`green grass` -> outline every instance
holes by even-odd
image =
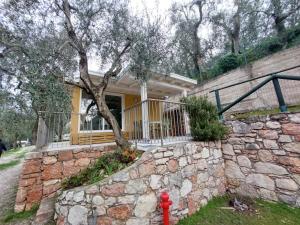
[[[130,151],[129,150],[129,154],[134,154],[133,158],[132,155],[125,156],[121,151],[116,151],[112,153],[108,153],[99,158],[92,166],[85,169],[78,174],[71,177],[67,179],[62,182],[62,188],[67,189],[77,187],[79,186],[92,184],[101,180],[127,167],[133,163],[132,159],[141,154],[140,152]]]
[[[2,157],[12,156],[16,156],[16,158],[20,158],[19,159],[24,157],[27,152],[25,149],[26,148],[15,148],[17,149],[12,149],[4,152],[2,155]]]
[[[234,211],[225,207],[229,207],[228,206],[229,196],[219,197],[209,201],[207,205],[191,216],[183,219],[177,224],[182,225],[300,225],[300,208],[293,208],[283,203],[278,203],[268,202],[261,200],[253,200],[253,206],[255,210],[252,212],[243,213]]]
[[[236,119],[246,119],[250,117],[257,116],[263,116],[280,113],[280,112],[279,108],[272,108],[274,109],[269,109],[257,110],[241,113],[232,114],[231,116],[232,116]],[[292,106],[288,106],[288,111],[291,112],[300,112],[300,105],[296,105]]]
[[[20,162],[19,158],[18,160],[13,160],[7,163],[4,163],[0,164],[0,171],[3,170],[4,170],[11,167],[15,166],[20,163]]]
[[[17,213],[12,211],[7,213],[7,214],[2,221],[4,223],[9,223],[14,221],[25,220],[23,219],[28,219],[35,215],[38,209],[39,205],[34,205],[29,211],[25,211],[19,212]]]

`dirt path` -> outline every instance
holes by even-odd
[[[13,210],[14,208],[15,201],[19,176],[21,172],[23,163],[23,159],[21,159],[21,162],[15,166],[0,171],[0,224],[3,217]],[[0,159],[0,163],[7,163],[11,161],[16,159],[14,155],[9,155]],[[13,223],[7,223],[5,224],[12,225],[29,225],[30,221],[28,220],[26,221],[17,221]],[[32,148],[25,149],[29,151],[32,150],[30,149]]]

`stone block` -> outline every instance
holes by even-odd
[[[43,168],[42,177],[43,180],[58,179],[62,178],[62,163],[58,162],[57,163],[49,165],[45,165]]]
[[[87,221],[88,209],[80,205],[76,205],[72,207],[71,206],[68,216],[68,222],[73,225],[87,225],[88,223]]]
[[[240,167],[234,162],[230,160],[227,160],[225,163],[225,175],[230,178],[237,179],[244,179],[245,177],[245,176],[240,169]]]
[[[231,123],[233,130],[234,133],[243,134],[250,133],[252,129],[251,125],[248,124],[240,121],[234,121]]]
[[[134,215],[139,218],[146,218],[146,217],[151,215],[156,209],[157,203],[157,198],[156,196],[153,192],[148,194],[139,196],[137,201],[136,206],[134,210]]]
[[[119,205],[108,208],[107,213],[108,216],[115,219],[120,220],[125,220],[129,218],[131,216],[132,212],[132,207],[130,205],[126,204],[122,205]]]
[[[262,122],[254,122],[256,123],[251,123],[251,128],[255,130],[259,130],[263,128],[264,127],[264,123]]]
[[[174,159],[173,159],[169,160],[169,161],[167,166],[169,171],[172,172],[176,172],[178,168],[178,161]]]
[[[273,140],[263,140],[263,142],[265,149],[279,149],[277,142]]]
[[[254,164],[254,168],[256,172],[256,173],[269,174],[280,175],[284,175],[289,174],[287,170],[283,167],[272,163],[264,162],[258,162]]]
[[[77,159],[75,162],[75,166],[86,167],[90,164],[90,159],[88,158],[79,158],[81,159]]]
[[[291,191],[297,191],[299,188],[297,184],[294,180],[290,179],[276,179],[275,182],[277,187],[283,189]]]
[[[287,143],[292,142],[292,140],[290,136],[288,135],[280,135],[278,141],[278,142],[283,143]]]
[[[282,127],[283,134],[292,135],[300,135],[300,124],[292,123],[285,123],[287,124],[283,124]]]
[[[275,121],[269,121],[267,122],[266,123],[266,127],[272,129],[277,129],[281,128],[281,124],[279,122]]]
[[[260,160],[264,162],[271,161],[273,160],[273,157],[271,152],[267,150],[262,150],[258,151],[258,156]]]
[[[243,167],[252,168],[251,162],[248,157],[241,155],[242,156],[237,156],[237,160],[239,165]]]
[[[260,137],[264,138],[265,139],[274,140],[278,139],[278,135],[277,131],[273,130],[260,130],[259,133]]]
[[[29,174],[41,172],[41,160],[39,159],[35,160],[25,160],[23,168],[22,174]]]
[[[47,156],[49,157],[44,157],[43,160],[43,164],[48,165],[49,164],[53,164],[57,162],[57,158],[54,156]]]
[[[140,177],[145,177],[145,176],[153,174],[155,170],[155,164],[152,160],[151,162],[140,164],[142,165],[139,165],[138,169]]]
[[[124,193],[125,187],[126,186],[122,183],[114,183],[116,184],[106,185],[101,188],[101,193],[106,196],[118,196]]]
[[[70,151],[62,151],[58,153],[58,160],[61,161],[66,161],[71,160],[73,159],[73,155],[72,151],[68,150]]]
[[[147,187],[145,183],[144,184],[143,180],[139,179],[134,179],[136,180],[131,180],[126,184],[125,188],[125,192],[131,194],[140,194],[144,193],[147,189]]]
[[[265,175],[261,174],[251,174],[247,176],[246,181],[247,184],[250,184],[255,186],[264,188],[268,190],[274,191],[275,189],[275,185],[273,180],[269,177]]]
[[[289,152],[296,153],[300,154],[300,142],[293,142],[291,143],[290,143],[283,145],[283,149],[284,149]]]

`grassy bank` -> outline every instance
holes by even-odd
[[[79,186],[92,184],[99,181],[131,165],[137,157],[138,158],[142,154],[141,152],[132,150],[126,150],[125,152],[121,152],[121,149],[113,153],[108,153],[99,158],[93,165],[80,172],[80,173],[71,177],[63,182],[62,185],[64,189],[74,188]]]
[[[7,163],[1,163],[0,166],[0,171],[3,170],[4,170],[11,167],[15,166],[20,163],[20,162],[19,158],[18,160],[13,160]]]
[[[280,112],[279,108],[275,108],[273,109],[267,109],[255,110],[247,112],[241,113],[232,114],[231,116],[232,116],[236,119],[246,119],[253,116],[263,116],[280,113]],[[293,106],[288,106],[288,112],[300,112],[300,105],[295,105]]]
[[[182,220],[177,224],[182,225],[300,225],[300,208],[293,208],[283,203],[277,203],[269,202],[261,200],[253,200],[253,204],[254,210],[251,212],[238,212],[229,207],[229,196],[215,198],[207,203],[208,204],[193,215],[186,218]]]
[[[7,223],[15,222],[16,221],[20,221],[31,218],[32,217],[35,215],[38,209],[39,205],[34,205],[29,211],[25,211],[19,212],[17,213],[13,211],[13,210],[7,213],[7,214],[2,221],[2,223],[6,224]]]

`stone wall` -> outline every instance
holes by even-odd
[[[282,201],[300,207],[300,117],[300,113],[280,114],[266,117],[254,118],[242,122],[238,121],[228,121],[227,124],[232,128],[232,132],[230,136],[222,145],[225,162],[225,174],[227,178],[228,187],[232,192],[236,192],[243,195],[247,195],[255,197],[261,197],[265,199],[276,201]]]
[[[262,76],[263,75],[293,67],[299,65],[300,51],[300,46],[292,48],[287,49],[256,61],[246,67],[242,67],[229,72],[208,81],[191,91],[189,94],[199,96],[207,95],[210,100],[215,103],[215,94],[209,92],[212,90],[223,87],[242,81]],[[278,104],[272,82],[271,82],[265,86],[242,101],[242,102],[230,109],[231,112],[250,110],[261,108],[268,108],[277,107]],[[232,102],[255,86],[267,78],[262,78],[257,80],[222,90],[220,90],[220,95],[222,106],[226,105]],[[284,95],[286,104],[292,105],[296,104],[300,104],[300,82],[296,82],[291,80],[281,80],[280,82],[283,94]],[[300,76],[300,68],[296,68],[282,73],[288,75],[296,75]]]
[[[77,173],[91,164],[98,158],[103,155],[103,154],[113,150],[115,146],[100,146],[92,148],[88,147],[83,147],[79,149],[74,149],[57,151],[32,152],[27,154],[23,165],[23,169],[19,179],[18,189],[16,199],[15,210],[17,212],[30,209],[32,205],[40,202],[44,198],[54,196],[57,191],[61,188],[61,183],[63,179],[71,176]]]
[[[173,147],[166,147],[147,152],[136,163],[129,167],[96,184],[65,191],[59,197],[56,204],[56,214],[57,224],[79,225],[92,224],[104,225],[115,224],[138,225],[161,224],[161,209],[159,208],[160,194],[164,191],[168,191],[173,202],[171,209],[171,218],[172,224],[176,223],[178,219],[193,213],[202,206],[206,204],[208,200],[215,196],[224,194],[225,190],[224,163],[221,150],[221,142],[198,143],[194,142],[178,144]]]

